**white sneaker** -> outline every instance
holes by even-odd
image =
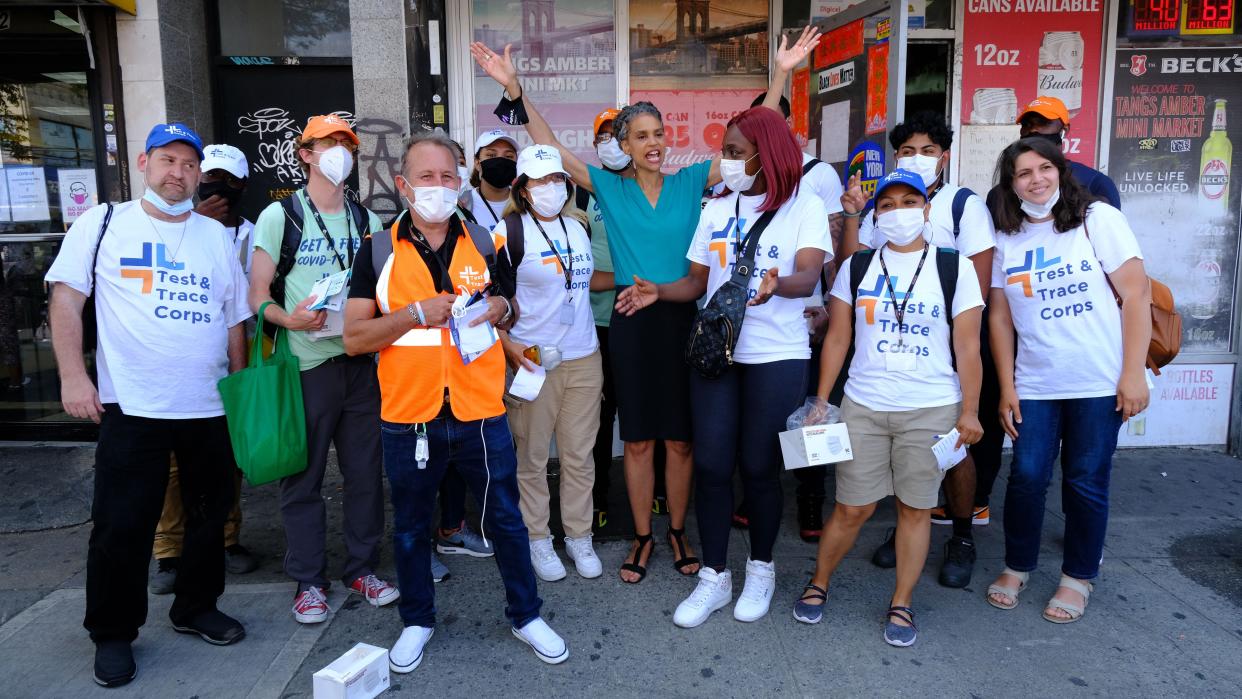
[[[724,607],[732,601],[731,572],[726,570],[717,574],[712,568],[703,566],[698,573],[699,582],[688,598],[678,605],[673,620],[676,625],[683,628],[693,628],[707,620],[711,613]]]
[[[409,673],[415,669],[421,664],[424,654],[424,647],[434,633],[434,628],[415,626],[409,626],[404,629],[398,640],[389,652],[389,662],[391,670],[398,673]]]
[[[558,581],[566,577],[566,570],[553,548],[553,537],[549,536],[544,539],[534,539],[530,541],[530,555],[532,564],[536,574],[542,580],[548,582]]]
[[[542,618],[538,617],[520,629],[511,628],[513,635],[531,647],[535,652],[538,658],[548,664],[560,664],[569,658],[569,652],[567,646],[563,639],[550,628]]]
[[[748,622],[756,621],[768,613],[775,586],[775,571],[773,562],[761,562],[748,559],[746,569],[744,588],[734,608],[734,618],[739,621]]]
[[[574,562],[578,574],[584,578],[598,578],[602,573],[602,563],[594,551],[592,544],[592,535],[588,534],[580,538],[564,537],[568,557]]]

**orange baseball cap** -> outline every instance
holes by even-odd
[[[1024,115],[1031,112],[1036,113],[1050,120],[1060,119],[1066,127],[1070,125],[1069,111],[1063,101],[1055,97],[1039,96],[1025,107],[1018,116],[1017,122],[1020,123]]]
[[[311,116],[302,132],[302,142],[310,139],[323,138],[335,133],[345,133],[355,145],[359,145],[360,141],[355,133],[345,119],[335,114]]]
[[[610,108],[604,110],[597,115],[594,120],[594,125],[593,134],[598,135],[601,128],[604,123],[612,121],[619,115],[620,111],[617,109]]]

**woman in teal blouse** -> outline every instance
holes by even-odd
[[[501,55],[479,42],[471,44],[471,54],[482,69],[504,87],[508,99],[523,106],[528,120],[526,129],[535,143],[557,146],[572,181],[594,193],[603,214],[619,292],[637,276],[657,283],[674,282],[689,271],[686,254],[698,222],[704,190],[721,181],[718,156],[667,175],[662,172],[666,149],[661,113],[649,101],[626,106],[614,120],[614,136],[623,151],[631,157],[631,166],[619,174],[584,163],[560,143],[529,99],[525,99],[507,46]],[[696,575],[700,567],[684,536],[692,467],[688,369],[684,360],[684,346],[696,309],[696,304],[659,301],[640,314],[626,316],[613,312],[609,337],[624,457],[626,483],[635,526],[635,540],[619,575],[624,582],[637,584],[646,576],[646,563],[654,548],[651,532],[651,507],[654,485],[652,457],[655,440],[664,440],[667,451],[666,487],[670,518],[668,541],[674,555],[676,569],[683,575]],[[818,43],[818,31],[808,27],[793,47],[786,49],[784,38],[777,58],[802,60]],[[768,90],[772,107],[777,108],[781,90]]]

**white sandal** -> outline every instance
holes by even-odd
[[[1066,588],[1077,592],[1083,596],[1084,600],[1082,607],[1053,597],[1050,599],[1042,614],[1043,618],[1053,623],[1064,624],[1075,622],[1081,618],[1089,600],[1089,596],[1094,586],[1090,583],[1084,583],[1063,574],[1058,584],[1058,588]],[[1053,609],[1063,610],[1069,614],[1068,619],[1048,614]]]
[[[1026,588],[1029,577],[1029,572],[1019,572],[1006,567],[1000,575],[1008,575],[1019,579],[1019,584],[1018,588],[1007,587],[994,583],[988,587],[985,597],[989,604],[999,609],[1006,610],[1013,610],[1018,604],[1018,595]],[[994,594],[1004,595],[1012,600],[1011,604],[1005,605],[992,598]]]

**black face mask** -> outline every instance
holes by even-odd
[[[483,180],[495,188],[502,189],[510,187],[516,176],[516,162],[510,159],[502,157],[494,157],[481,161],[481,176]]]
[[[244,189],[238,189],[231,187],[226,181],[219,181],[215,182],[204,182],[199,184],[198,191],[198,195],[201,201],[205,201],[213,196],[218,195],[225,199],[228,204],[230,211],[235,207],[244,193]]]
[[[1049,141],[1056,145],[1058,148],[1062,147],[1063,141],[1063,136],[1061,131],[1053,133],[1040,133],[1036,132],[1028,135],[1029,138],[1041,138]]]

